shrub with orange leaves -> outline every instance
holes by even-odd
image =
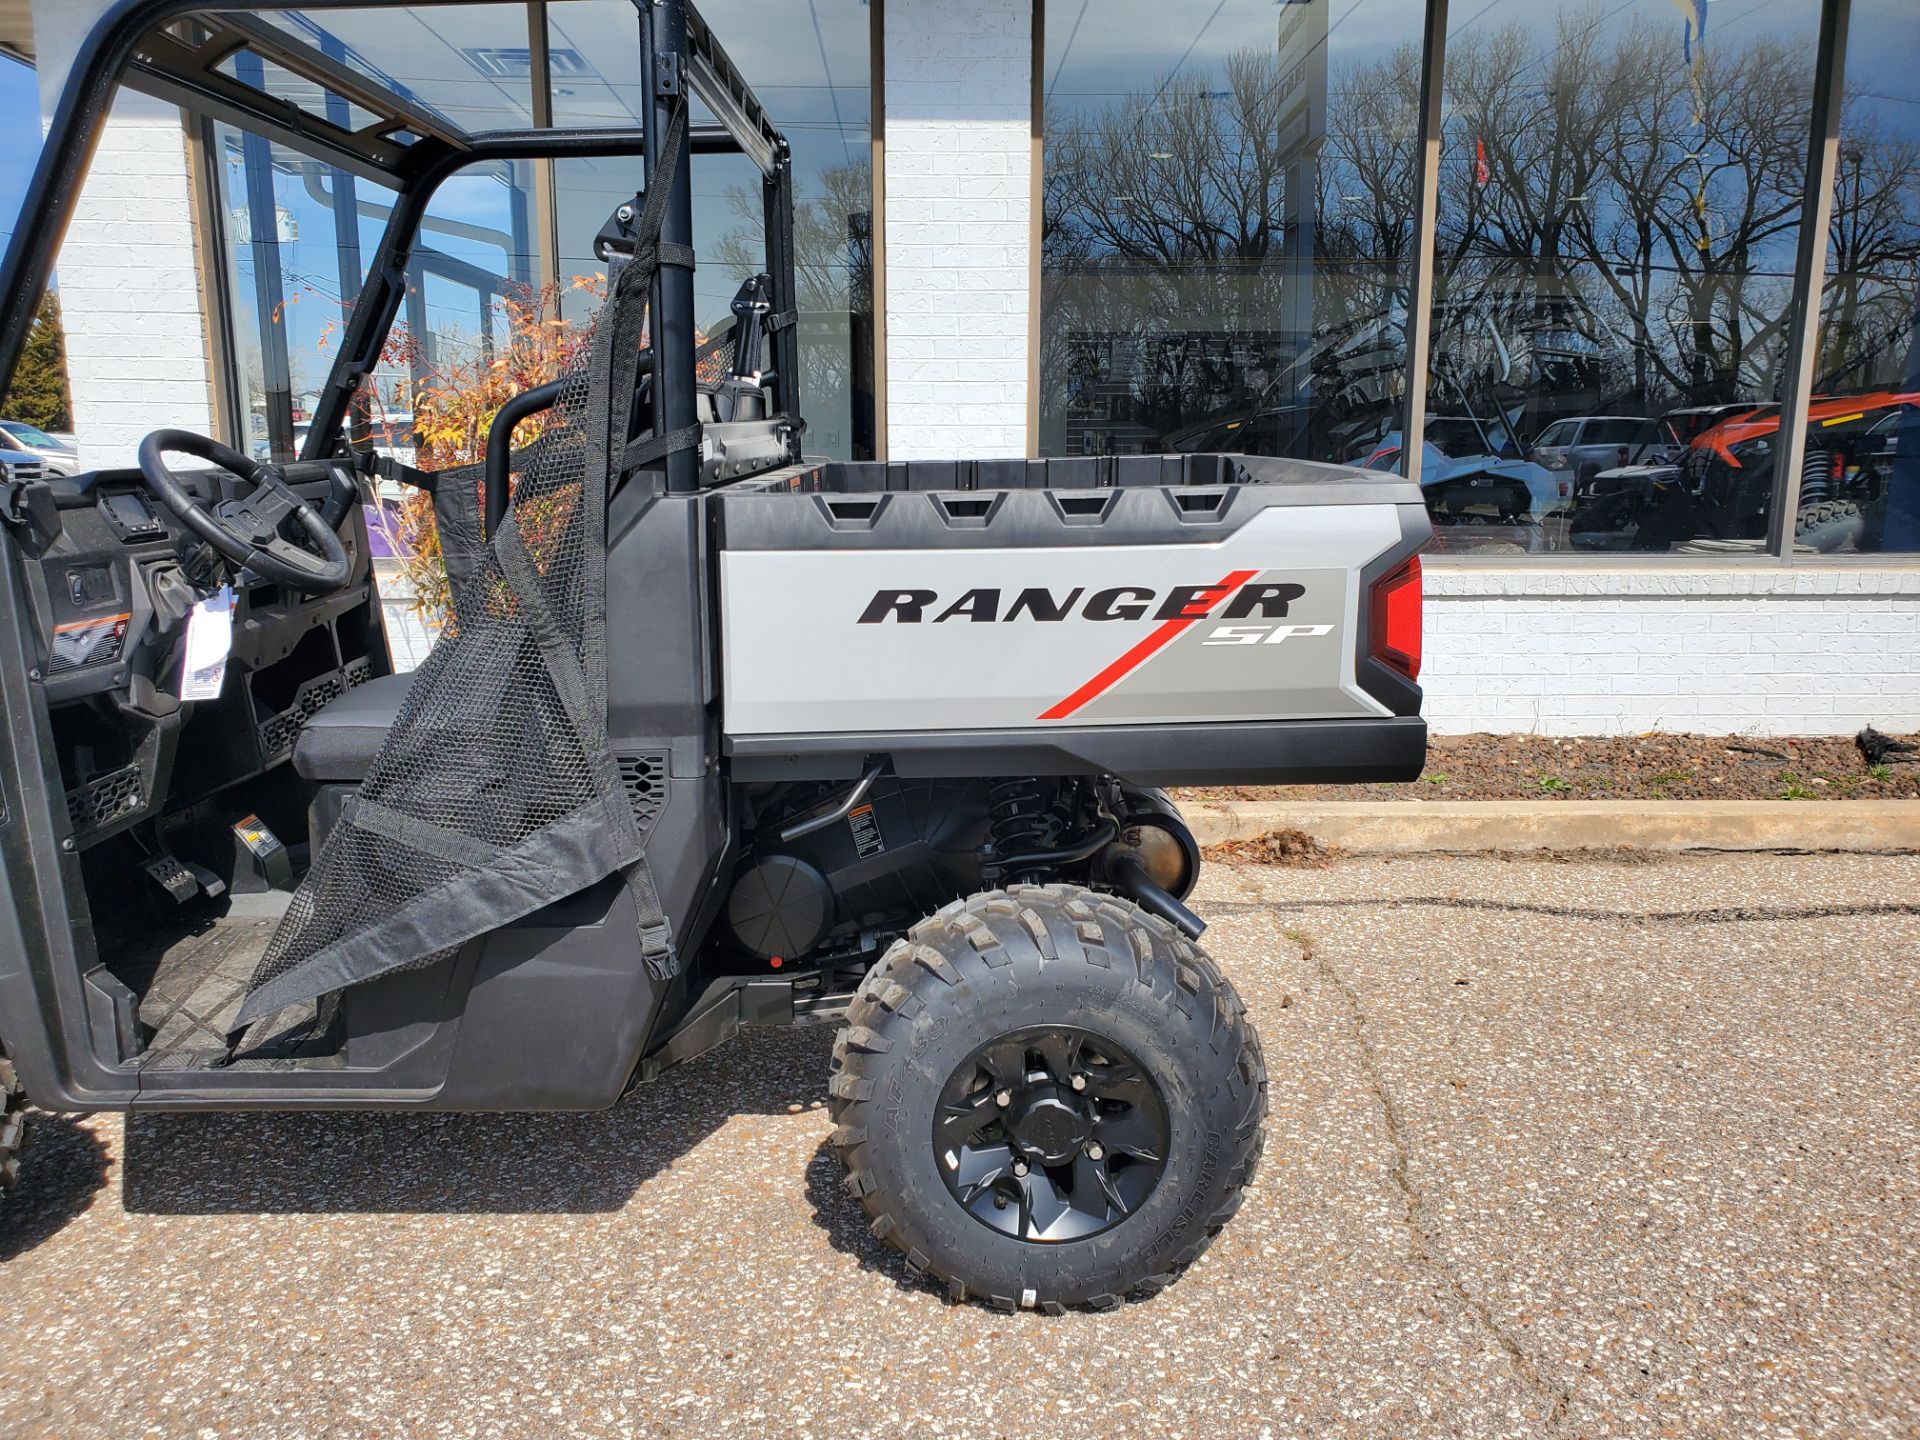
[[[482,349],[471,359],[429,369],[413,391],[413,439],[417,468],[433,472],[482,460],[488,430],[501,405],[522,391],[550,382],[580,363],[591,333],[591,318],[570,321],[560,316],[561,287],[550,284],[540,290],[501,295],[496,312],[505,320],[505,343]],[[445,569],[430,496],[410,489],[401,505],[402,570],[414,589],[413,609],[424,617],[442,622],[451,616]],[[418,356],[417,339],[397,329],[385,352],[390,363],[410,363]],[[535,414],[516,428],[516,441],[523,446],[538,437],[545,417]],[[604,295],[604,282],[597,277],[576,277],[570,289],[592,295]]]

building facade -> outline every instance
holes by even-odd
[[[1213,6],[1115,0],[712,0],[701,10],[791,140],[795,155],[804,391],[811,449],[852,459],[1237,450],[1392,469],[1418,478],[1437,527],[1428,569],[1427,711],[1440,731],[1819,733],[1920,728],[1920,73],[1920,6],[1900,0],[1222,0]],[[118,103],[59,266],[79,433],[91,462],[125,461],[141,434],[164,423],[204,429],[269,454],[290,450],[392,196],[280,146],[131,94]],[[592,235],[632,177],[613,161],[497,165],[453,180],[436,197],[379,399],[402,434],[419,390],[511,349],[515,325],[592,308]],[[635,104],[632,0],[534,0],[530,3],[261,12],[268,23],[463,126],[626,124]],[[758,250],[757,193],[718,159],[695,172],[699,306],[715,325]],[[35,55],[49,107],[95,4],[35,0],[31,33],[0,38]],[[239,51],[231,77],[317,111],[352,105]]]

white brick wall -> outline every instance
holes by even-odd
[[[1532,731],[1556,735],[1614,734],[1658,730],[1727,734],[1852,734],[1868,723],[1884,730],[1920,730],[1920,567],[1569,570],[1452,568],[1430,562],[1426,570],[1425,712],[1437,733]]]
[[[124,92],[114,103],[56,265],[81,462],[88,467],[132,464],[138,441],[151,430],[166,425],[212,435],[210,367],[204,326],[181,111],[144,97]],[[43,116],[50,116],[75,49],[101,7],[93,0],[35,0],[33,8]]]
[[[888,0],[884,57],[887,401],[888,458],[1011,457],[1027,452],[1027,345],[1030,292],[1031,64],[1031,0]]]

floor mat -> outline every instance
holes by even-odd
[[[230,915],[203,920],[191,933],[122,960],[128,968],[149,971],[152,979],[144,988],[138,1010],[139,1021],[153,1035],[139,1061],[144,1069],[205,1065],[211,1056],[226,1054],[228,1028],[245,995],[256,964],[276,929],[277,917],[254,915]],[[275,1018],[273,1035],[248,1034],[247,1049],[234,1063],[297,1063],[291,1053],[276,1053],[275,1040],[306,1029],[315,1014],[314,1005],[308,1004]]]

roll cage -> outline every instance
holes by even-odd
[[[468,131],[357,66],[258,18],[258,12],[403,9],[419,0],[268,0],[243,12],[207,6],[203,0],[121,0],[90,32],[77,52],[0,272],[0,391],[9,384],[68,226],[115,90],[122,84],[190,111],[256,133],[399,194],[315,406],[302,460],[332,455],[350,418],[355,394],[371,375],[406,293],[406,275],[428,204],[441,182],[461,167],[491,160],[639,157],[644,191],[650,191],[670,109],[684,93],[698,99],[718,122],[693,126],[671,190],[661,237],[663,245],[692,246],[692,217],[687,154],[744,154],[761,173],[771,312],[790,315],[795,308],[790,148],[704,21],[686,0],[633,0],[647,101],[642,127],[553,127]],[[665,435],[696,423],[693,271],[668,264],[655,279],[650,309],[657,374],[688,379],[651,387],[652,432]],[[339,114],[319,115],[225,73],[218,67],[243,49],[347,102]],[[801,414],[796,330],[788,323],[770,333],[769,378],[776,413]],[[682,449],[665,459],[666,489],[684,492],[698,488],[698,456]],[[373,118],[351,126],[351,106]]]

